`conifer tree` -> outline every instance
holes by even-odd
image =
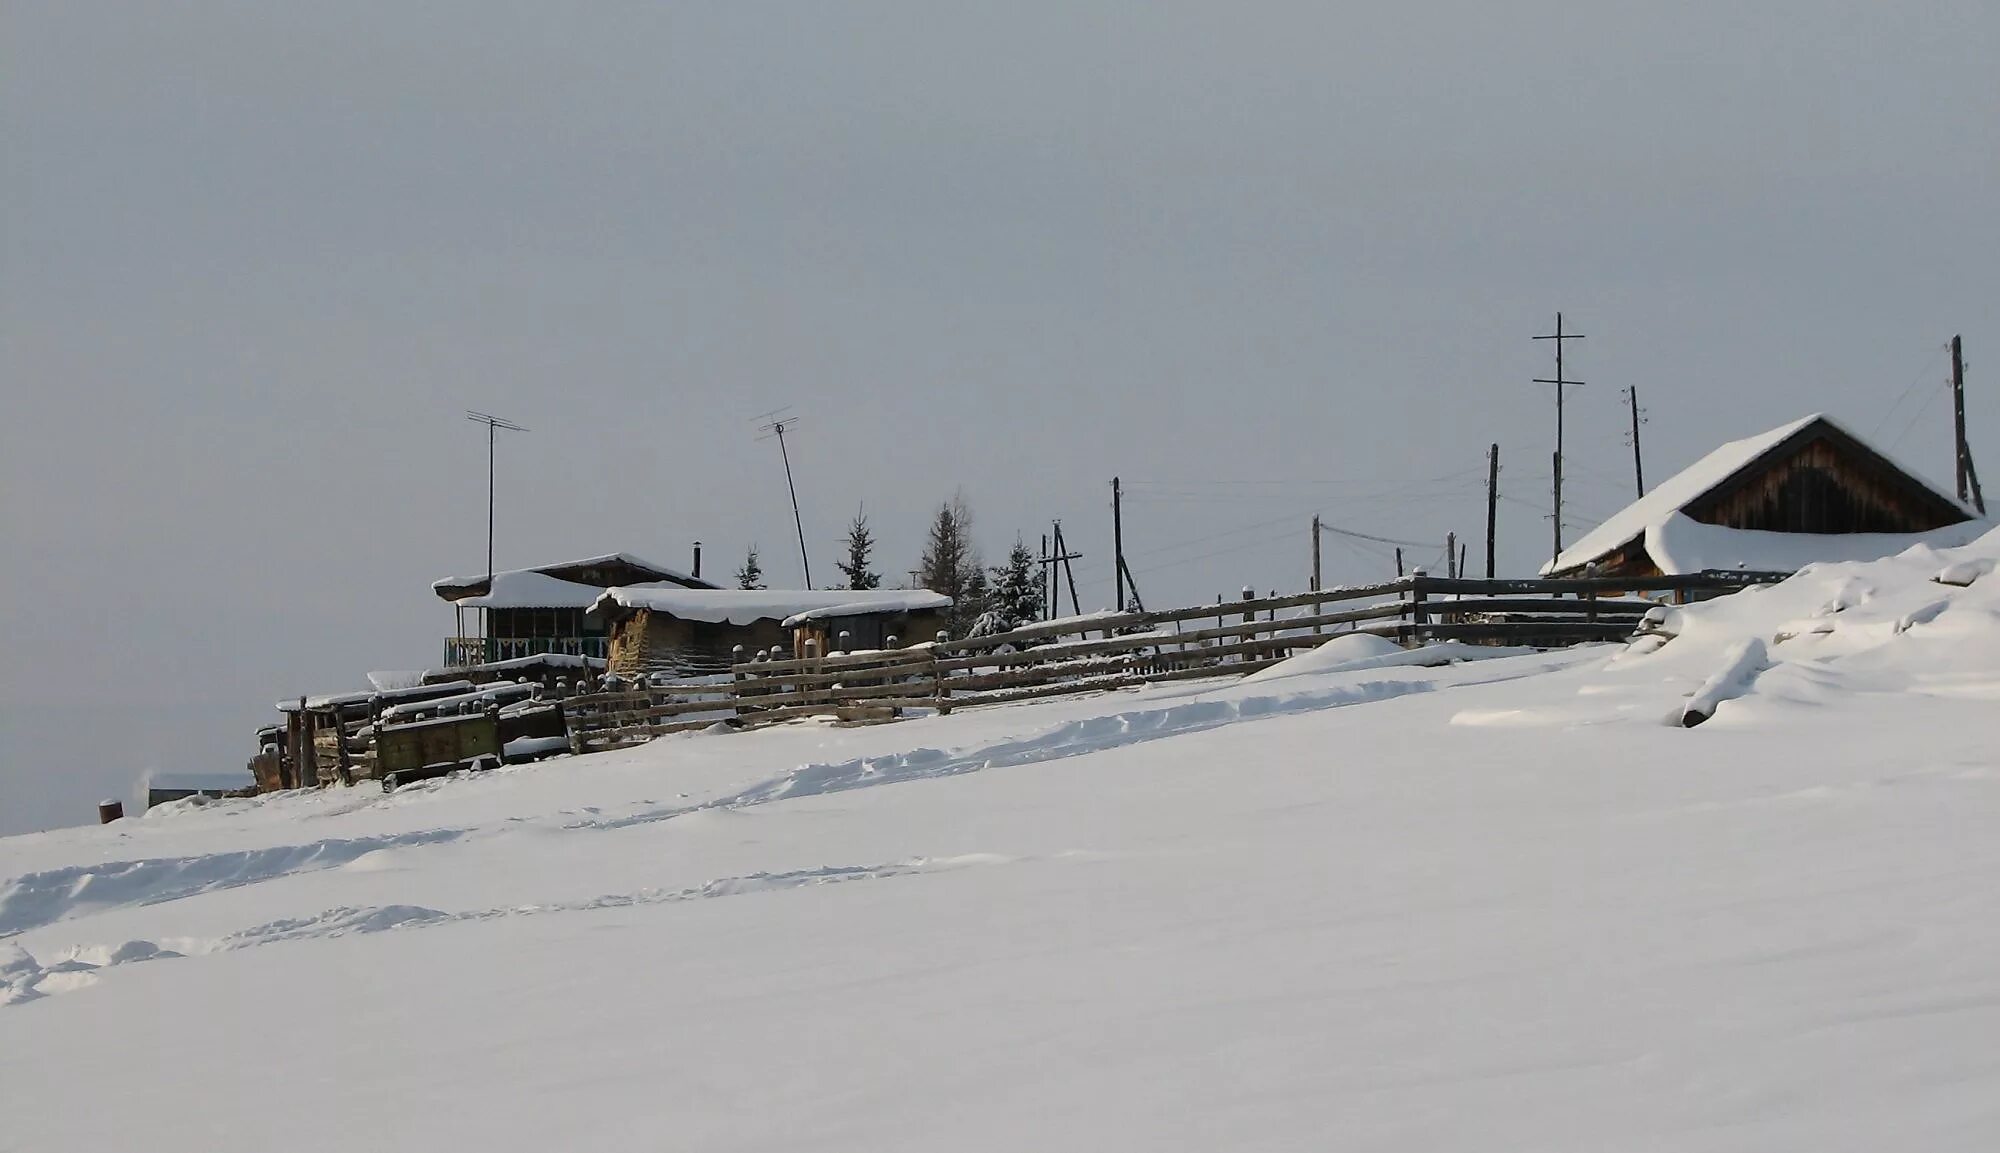
[[[1034,571],[1036,560],[1018,535],[1005,563],[993,569],[992,608],[1009,622],[1009,628],[1020,627],[1041,620],[1043,608],[1043,594]]]
[[[766,587],[763,582],[763,573],[756,545],[752,544],[748,550],[745,562],[735,573],[738,588],[745,590],[760,590]]]
[[[954,604],[947,614],[947,625],[953,636],[962,636],[985,606],[974,602],[974,595],[983,600],[985,595],[983,566],[970,539],[971,514],[961,492],[939,507],[933,518],[919,566],[919,579],[923,587],[952,598]],[[975,573],[979,578],[976,587],[970,587]]]
[[[874,543],[864,509],[858,511],[849,528],[846,540],[847,556],[845,561],[837,562],[837,566],[846,578],[846,588],[854,590],[870,590],[880,587],[881,575],[869,569]]]

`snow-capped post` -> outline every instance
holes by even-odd
[[[812,638],[805,641],[800,655],[806,663],[800,670],[801,676],[795,686],[801,695],[800,703],[809,703],[810,697],[808,692],[809,684],[804,678],[805,674],[820,672],[818,661],[820,656],[820,648],[818,638]]]
[[[306,697],[302,695],[298,700],[298,708],[288,719],[288,741],[290,745],[292,770],[291,788],[303,788],[307,784],[305,769],[310,742],[307,728]]]
[[[852,651],[851,646],[851,633],[847,630],[841,630],[838,635],[839,646],[837,652],[844,654]]]
[[[100,824],[107,824],[123,818],[123,809],[122,802],[115,800],[103,800],[98,807],[98,812]]]
[[[1597,592],[1595,587],[1589,587],[1585,593],[1587,621],[1594,623],[1598,620],[1597,599]],[[1585,566],[1584,575],[1587,580],[1595,580],[1598,576],[1598,565],[1594,561]]]
[[[1410,634],[1413,645],[1422,645],[1427,621],[1423,583],[1427,572],[1422,566],[1411,570],[1409,579],[1410,591],[1410,607],[1411,629]]]
[[[939,715],[948,715],[951,709],[951,703],[949,697],[949,688],[944,671],[939,664],[941,647],[949,641],[948,633],[944,630],[940,630],[935,634],[936,646],[931,649],[930,653],[933,694]]]
[[[1239,642],[1254,643],[1259,635],[1254,628],[1257,618],[1254,608],[1246,607],[1243,612],[1243,625],[1250,626],[1239,638]],[[1240,591],[1241,600],[1247,605],[1255,599],[1255,591],[1250,585],[1244,585]],[[1245,661],[1249,660],[1249,649],[1244,649],[1240,660]]]

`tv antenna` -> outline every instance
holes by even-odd
[[[486,565],[487,592],[490,597],[494,562],[495,456],[497,432],[501,430],[527,432],[531,430],[507,419],[474,410],[466,410],[467,420],[486,425],[488,430],[489,470],[488,530],[487,536]]]
[[[758,440],[776,439],[779,444],[795,521],[805,585],[807,589],[812,588],[807,550],[785,436],[787,432],[799,423],[800,417],[781,415],[789,411],[790,405],[751,418],[765,423],[758,425]]]
[[[1555,385],[1556,419],[1556,446],[1553,461],[1553,507],[1554,557],[1559,558],[1562,551],[1562,471],[1564,451],[1564,400],[1566,387],[1584,385],[1584,381],[1564,379],[1564,341],[1584,338],[1583,334],[1564,333],[1562,312],[1557,311],[1554,335],[1534,336],[1534,340],[1553,340],[1555,344],[1555,379],[1535,378],[1535,383]]]

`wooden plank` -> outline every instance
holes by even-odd
[[[1512,598],[1469,598],[1462,600],[1431,600],[1426,602],[1427,611],[1434,616],[1445,616],[1456,613],[1505,612],[1522,612],[1553,616],[1586,615],[1593,611],[1604,616],[1626,616],[1637,618],[1655,606],[1651,601],[1610,601],[1600,600],[1516,597]]]
[[[925,655],[922,659],[891,665],[840,666],[826,667],[830,658],[822,658],[817,662],[825,671],[781,672],[767,676],[746,670],[762,666],[749,666],[732,688],[737,695],[742,695],[746,686],[768,681],[801,686],[828,685],[850,680],[862,681],[903,676],[928,676],[932,670],[933,659]]]
[[[1418,588],[1427,594],[1503,595],[1540,593],[1582,595],[1592,593],[1601,595],[1625,592],[1727,592],[1758,584],[1776,583],[1792,574],[1768,572],[1711,572],[1681,576],[1666,576],[1577,579],[1458,579],[1431,577],[1414,578]]]

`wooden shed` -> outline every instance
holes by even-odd
[[[1813,562],[1878,559],[1922,542],[1942,546],[1963,544],[1985,528],[1972,512],[1823,415],[1816,414],[1755,436],[1723,445],[1664,482],[1584,536],[1541,570],[1546,576],[1571,577],[1593,571],[1602,576],[1676,575],[1715,570],[1793,571]]]
[[[588,622],[609,632],[609,670],[620,675],[660,672],[707,673],[726,671],[732,664],[734,650],[795,652],[803,649],[788,624],[796,620],[813,636],[837,635],[842,626],[850,632],[852,647],[882,647],[894,635],[901,646],[933,638],[952,600],[930,590],[701,590],[652,587],[607,589],[585,616]],[[825,610],[839,610],[830,616],[812,615]]]

